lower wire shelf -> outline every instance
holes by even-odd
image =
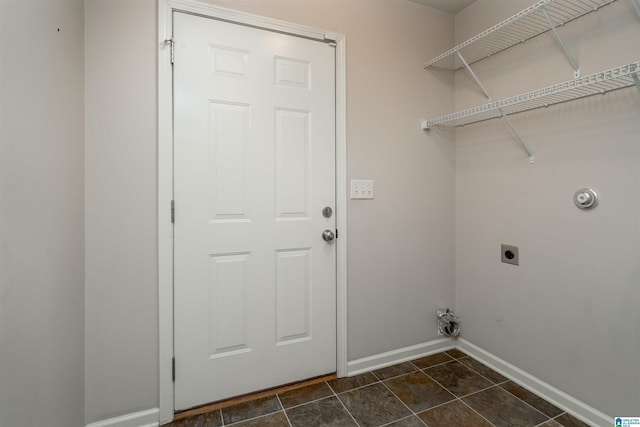
[[[422,129],[429,129],[434,125],[453,126],[461,126],[500,117],[511,114],[548,106],[577,99],[621,89],[635,85],[640,92],[640,60],[632,63],[557,84],[475,107],[430,119],[424,119],[420,121]]]

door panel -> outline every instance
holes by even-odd
[[[247,220],[245,208],[245,159],[244,152],[247,147],[248,130],[250,121],[250,105],[214,102],[210,102],[209,110],[209,124],[211,131],[209,138],[210,171],[209,184],[211,190],[209,194],[212,213],[211,217],[213,221],[236,220]]]
[[[181,13],[174,13],[175,62],[174,67],[174,192],[176,211],[174,230],[174,348],[176,360],[175,406],[177,410],[328,373],[336,370],[336,246],[322,240],[323,229],[335,230],[335,216],[324,218],[321,211],[328,205],[335,211],[335,48],[320,42]]]
[[[311,338],[310,331],[310,303],[309,299],[311,283],[311,257],[310,248],[295,250],[277,250],[276,273],[276,344],[281,345]]]
[[[276,135],[275,139],[276,175],[276,201],[277,219],[294,218],[302,218],[309,219],[309,196],[308,191],[309,175],[309,157],[310,153],[309,140],[309,111],[295,111],[276,109],[275,114],[275,125]]]

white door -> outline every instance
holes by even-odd
[[[181,13],[174,13],[175,62],[174,67],[174,185],[175,211],[174,281],[175,409],[178,410],[336,371],[336,245],[323,239],[323,230],[335,231],[335,214],[323,216],[325,206],[335,211],[335,65],[334,48],[326,43]]]

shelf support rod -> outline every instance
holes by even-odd
[[[574,78],[580,78],[580,69],[578,65],[564,41],[558,31],[555,25],[550,17],[547,12],[544,6],[542,6],[541,9],[543,13],[555,36],[563,50],[565,55],[571,64],[574,70]]]
[[[511,120],[508,117],[504,112],[502,108],[499,108],[498,110],[501,116],[511,130],[514,135],[520,144],[527,153],[529,157],[529,163],[532,164],[535,162],[535,157],[534,155],[526,144],[522,139],[512,124]]]
[[[501,116],[513,133],[517,140],[529,156],[529,163],[532,164],[534,163],[535,159],[534,155],[522,139],[512,124],[510,120],[501,108],[497,108]],[[456,52],[457,55],[462,62],[464,66],[481,89],[487,98],[489,103],[492,103],[492,99],[485,87],[482,84],[478,78],[464,58],[460,53],[461,52]]]
[[[632,0],[632,2],[635,7],[636,11],[640,17],[640,4],[638,0]]]
[[[639,92],[640,90],[640,78],[638,77],[638,73],[634,73],[633,75],[632,73],[632,77],[638,90]]]
[[[470,74],[476,83],[480,88],[481,89],[488,100],[488,102],[492,102],[492,98],[491,97],[476,75],[471,68],[459,51],[456,53],[459,58],[462,62],[464,66]]]

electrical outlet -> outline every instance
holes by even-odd
[[[350,199],[373,199],[373,180],[350,180]]]

